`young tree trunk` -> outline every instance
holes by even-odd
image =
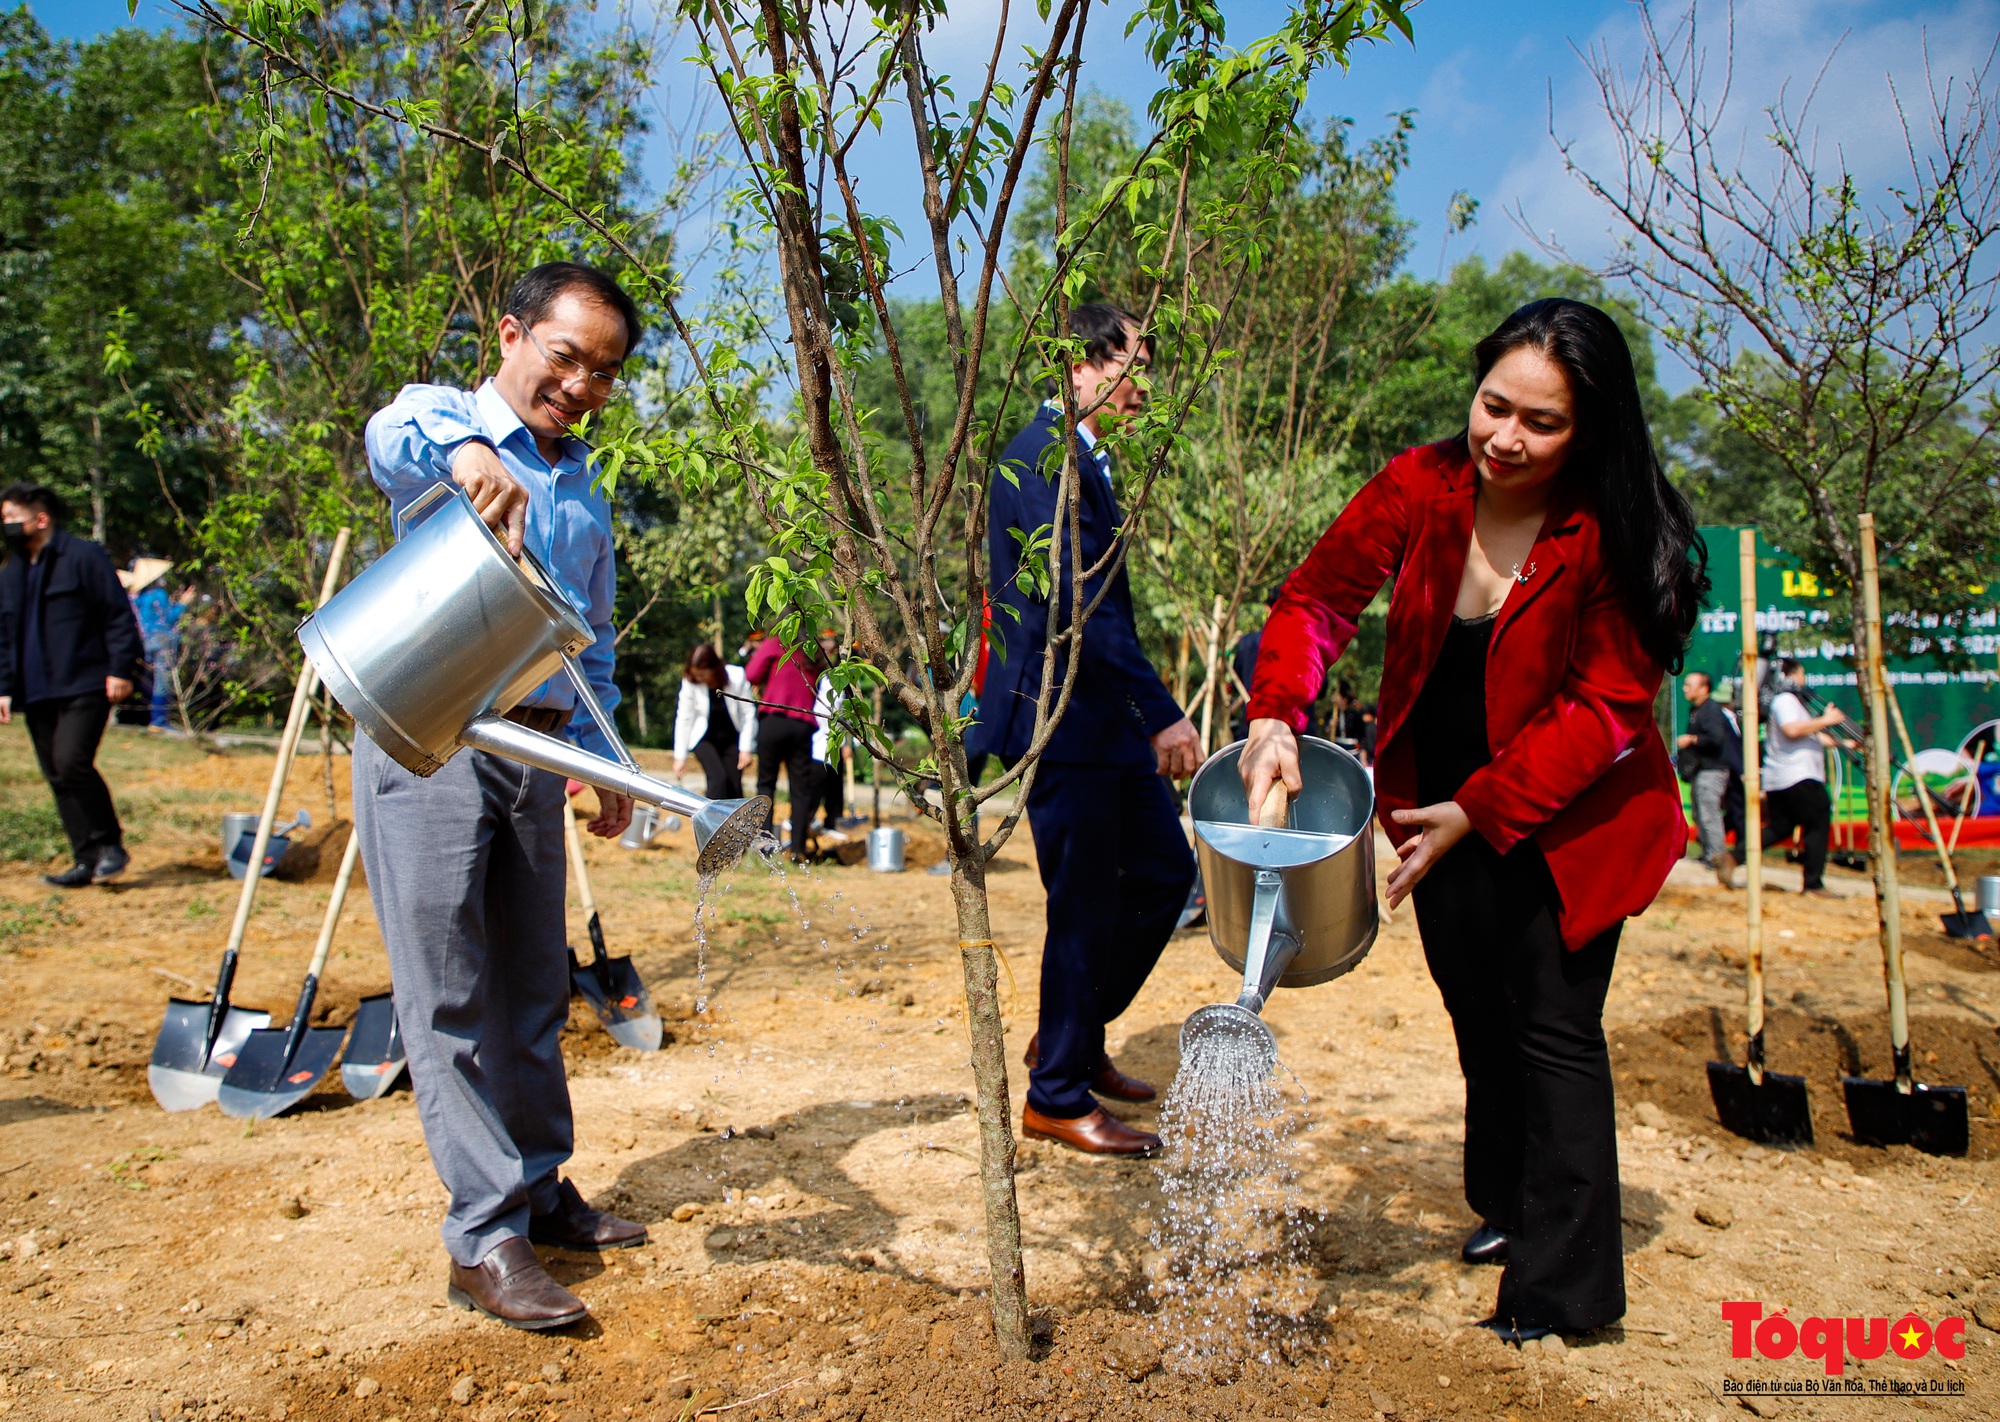
[[[106,512],[103,486],[101,448],[101,423],[99,413],[93,412],[91,417],[92,445],[88,473],[93,522],[92,539],[102,547],[106,538]]]
[[[1204,655],[1204,679],[1199,731],[1202,755],[1206,757],[1213,748],[1212,725],[1218,690],[1219,651],[1224,603],[1223,596],[1216,594],[1210,616]]]
[[[951,885],[955,904],[981,1145],[980,1170],[991,1284],[990,1304],[998,1350],[1003,1360],[1026,1359],[1030,1343],[1018,1200],[1014,1184],[1016,1145],[1012,1131],[1004,1033],[997,983],[997,955],[992,937],[985,869],[969,817],[954,799],[952,781],[966,785],[962,745],[948,745],[944,816],[952,849]]]

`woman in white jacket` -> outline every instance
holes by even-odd
[[[712,799],[736,799],[742,797],[742,774],[752,763],[757,735],[756,694],[740,665],[725,664],[711,644],[697,644],[686,658],[676,711],[672,769],[678,779],[690,754],[696,757],[706,774],[706,795]]]

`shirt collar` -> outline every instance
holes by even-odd
[[[527,449],[532,451],[537,459],[541,459],[541,451],[533,436],[507,401],[498,391],[494,379],[488,378],[475,393],[475,402],[484,425],[497,446],[505,445],[518,434],[524,438]],[[553,466],[559,473],[580,466],[588,453],[583,441],[567,436],[563,442],[563,457]]]
[[[1079,420],[1076,429],[1087,450],[1095,450],[1098,440],[1087,425]],[[1061,418],[1064,413],[1062,403],[1052,398],[1043,401],[1043,408]]]

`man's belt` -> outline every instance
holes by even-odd
[[[568,725],[572,715],[572,709],[550,708],[530,708],[518,706],[502,714],[504,718],[533,731],[548,735],[555,735]]]

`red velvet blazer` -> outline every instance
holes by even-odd
[[[1486,664],[1486,718],[1492,762],[1471,776],[1455,798],[1478,831],[1502,854],[1531,834],[1544,852],[1561,899],[1559,928],[1571,950],[1650,904],[1685,845],[1685,827],[1674,772],[1653,722],[1653,704],[1665,670],[1646,653],[1609,574],[1594,512],[1574,499],[1558,498],[1498,615]],[[1461,440],[1406,450],[1359,491],[1286,583],[1261,636],[1249,717],[1282,719],[1299,730],[1326,674],[1354,634],[1359,616],[1385,581],[1393,579],[1378,715],[1376,786],[1381,824],[1397,844],[1412,832],[1390,820],[1391,810],[1416,807],[1416,751],[1405,731],[1415,701],[1442,647],[1463,573],[1473,526],[1476,470]]]

